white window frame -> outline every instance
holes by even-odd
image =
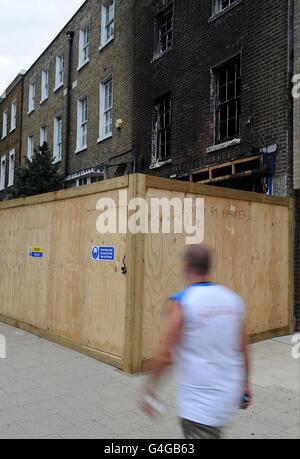
[[[42,71],[41,82],[41,104],[47,100],[49,96],[49,71],[46,69]]]
[[[77,100],[77,136],[76,153],[80,152],[87,149],[88,143],[88,100],[87,95]]]
[[[81,177],[77,179],[76,180],[76,187],[78,188],[84,186],[90,185],[91,183],[91,177]],[[81,181],[85,181],[86,179],[87,183],[80,183]]]
[[[17,127],[17,102],[15,99],[11,104],[11,123],[10,132],[13,132]]]
[[[31,161],[32,161],[34,154],[34,144],[35,140],[33,135],[29,135],[31,136],[28,136],[27,147],[27,158]]]
[[[79,47],[78,70],[79,70],[83,67],[89,62],[90,50],[90,23],[86,23],[80,30],[79,35]]]
[[[105,140],[112,137],[113,133],[113,105],[114,101],[113,90],[113,76],[111,75],[100,83],[100,103],[99,126],[99,137],[98,142]],[[107,94],[106,93],[106,89],[111,83],[111,105],[106,105],[106,98]],[[109,112],[111,114],[111,118],[110,122],[111,126],[111,130],[108,132],[106,132],[107,122],[106,116]]]
[[[102,4],[101,11],[101,42],[100,49],[104,48],[107,45],[114,39],[115,33],[115,0],[107,0]],[[107,30],[111,28],[112,26],[113,31],[109,37],[107,37]],[[111,6],[112,8],[112,17],[106,17],[109,13]]]
[[[15,161],[16,153],[15,149],[12,149],[9,153],[9,168],[8,183],[8,187],[10,187],[14,185],[15,166]]]
[[[2,118],[2,139],[6,138],[8,134],[8,112],[6,109],[3,113]]]
[[[48,138],[47,125],[43,125],[40,129],[40,146],[42,146],[44,142],[47,142],[48,140]]]
[[[55,163],[60,162],[62,159],[63,136],[62,123],[62,115],[58,115],[54,118],[54,122],[53,149],[53,159]]]
[[[31,81],[29,85],[29,91],[28,108],[28,114],[32,113],[35,109],[36,88],[36,86],[35,81]]]
[[[59,54],[56,56],[55,71],[55,85],[54,92],[63,87],[64,83],[64,56],[63,54]]]
[[[2,191],[5,189],[6,173],[6,155],[4,155],[1,157],[0,164],[0,191]]]

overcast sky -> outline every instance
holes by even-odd
[[[23,69],[28,69],[35,60],[38,57],[85,0],[0,0],[0,94],[2,94],[6,88],[18,73]]]

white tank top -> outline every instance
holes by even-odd
[[[207,284],[195,284],[183,292],[173,296],[171,299],[181,304],[184,319],[182,339],[175,352],[174,357],[177,375],[179,414],[181,418],[212,427],[223,427],[231,421],[235,411],[240,406],[245,378],[245,369],[243,357],[241,350],[241,336],[242,324],[245,319],[246,311],[245,305],[242,299],[232,291],[222,286],[211,283]]]

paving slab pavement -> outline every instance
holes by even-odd
[[[172,374],[166,376],[161,388],[161,397],[166,407],[166,413],[159,422],[154,422],[138,410],[136,403],[136,395],[143,383],[143,377],[128,376],[116,369],[85,356],[4,324],[0,324],[0,333],[6,337],[7,347],[7,358],[0,360],[0,439],[177,439],[181,439],[182,435],[176,415],[175,383]],[[227,429],[225,437],[229,439],[300,439],[300,359],[292,358],[292,337],[283,337],[251,345],[251,351],[253,368],[252,377],[254,400],[253,407],[247,412],[238,413],[232,425]]]

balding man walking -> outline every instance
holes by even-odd
[[[178,408],[185,439],[221,439],[223,428],[231,422],[237,408],[247,409],[251,401],[249,382],[248,339],[246,321],[246,308],[242,299],[235,293],[226,287],[213,283],[210,278],[211,256],[207,247],[203,245],[188,246],[184,258],[184,271],[188,287],[183,291],[171,297],[169,303],[168,317],[161,347],[155,360],[155,368],[146,387],[142,404],[144,410],[150,414],[155,415],[155,403],[151,403],[156,397],[156,386],[164,371],[171,362],[175,362],[178,391]]]

